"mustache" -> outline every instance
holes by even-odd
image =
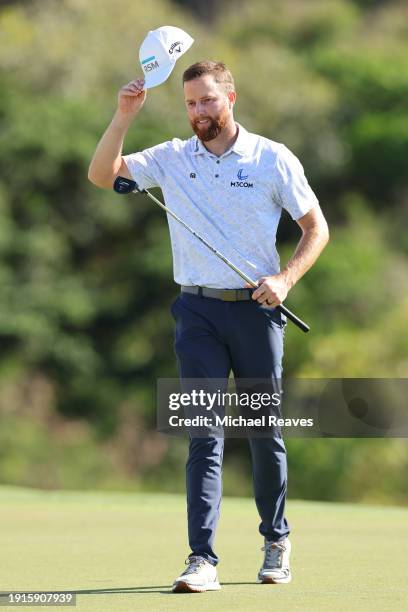
[[[196,119],[192,122],[196,125],[201,121],[212,121],[214,120],[210,117],[201,117]]]

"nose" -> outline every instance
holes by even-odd
[[[196,106],[195,111],[196,109],[196,114],[200,116],[204,116],[205,114],[205,106],[202,102],[198,101],[196,104]]]

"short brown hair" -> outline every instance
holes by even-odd
[[[208,74],[213,76],[215,82],[223,86],[226,92],[235,91],[235,86],[233,77],[230,71],[223,62],[217,62],[208,60],[195,63],[186,69],[183,74],[183,86],[184,83]]]

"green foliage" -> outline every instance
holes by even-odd
[[[332,440],[296,440],[292,439],[287,442],[289,473],[289,495],[295,495],[305,499],[335,500],[340,501],[348,500],[367,501],[371,503],[388,503],[392,500],[397,503],[406,504],[403,481],[408,465],[408,459],[405,440],[337,440],[335,444]]]
[[[139,73],[138,46],[148,30],[168,22],[184,28],[197,39],[190,52],[181,58],[167,83],[149,92],[146,106],[126,139],[125,152],[141,149],[176,136],[189,137],[180,82],[184,67],[204,57],[222,59],[231,67],[239,90],[235,117],[249,129],[288,145],[300,158],[330,224],[331,242],[316,265],[290,293],[287,304],[312,324],[312,333],[306,338],[289,324],[286,334],[285,370],[288,375],[318,377],[407,376],[407,241],[404,220],[408,205],[406,163],[408,144],[406,101],[408,91],[406,41],[407,6],[403,3],[279,0],[226,3],[210,33],[186,12],[164,0],[142,5],[126,0],[120,8],[110,1],[66,0],[45,0],[0,8],[0,164],[0,333],[1,425],[0,480],[45,486],[133,486],[182,488],[185,444],[161,439],[154,432],[156,378],[176,375],[169,306],[178,291],[171,279],[171,254],[166,220],[145,197],[117,198],[113,193],[100,191],[87,182],[87,169],[96,144],[114,112],[118,87]],[[397,441],[288,441],[293,496],[327,499],[369,499],[406,501],[402,475],[406,467],[406,447]],[[226,492],[247,494],[251,488],[248,455],[233,444],[226,458]],[[282,222],[279,249],[284,263],[291,255],[297,238],[290,223]],[[373,458],[383,477],[380,485],[364,466]],[[48,391],[35,392],[39,376]]]
[[[361,119],[355,121],[350,129],[349,138],[353,148],[353,154],[350,163],[350,173],[355,174],[353,181],[355,185],[369,195],[373,201],[382,206],[384,201],[397,200],[406,183],[405,172],[408,153],[408,127],[406,115],[399,112],[390,112],[386,113],[364,114]],[[353,173],[352,168],[358,168],[358,173]],[[373,154],[374,150],[378,154]]]

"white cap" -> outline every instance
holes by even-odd
[[[161,84],[168,78],[173,69],[178,58],[182,55],[190,48],[194,41],[194,39],[181,29],[173,26],[163,26],[148,33],[140,48],[139,55],[140,62],[144,73],[145,83],[145,89],[151,88]]]

